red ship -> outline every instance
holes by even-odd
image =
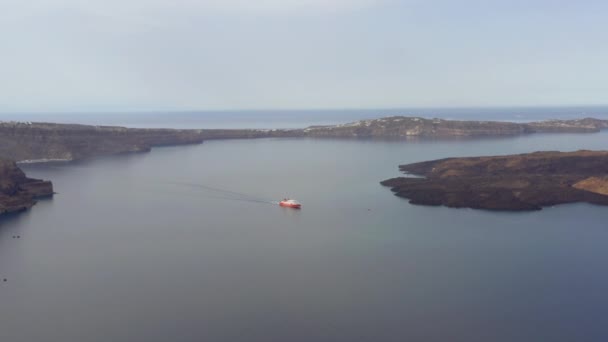
[[[283,200],[279,202],[279,205],[283,207],[293,208],[295,209],[299,209],[301,208],[301,204],[297,201],[292,199],[283,199]]]

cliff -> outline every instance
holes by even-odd
[[[145,152],[156,146],[199,144],[208,139],[236,139],[278,137],[291,137],[302,136],[302,130],[275,130],[229,129],[199,129],[195,130],[171,129],[146,129],[103,126],[96,126],[69,124],[6,122],[0,122],[0,158],[23,161],[75,160],[99,156],[133,152]]]
[[[462,137],[499,136],[512,136],[542,132],[563,133],[592,133],[608,127],[608,121],[590,118],[575,120],[558,120],[530,123],[521,123],[486,121],[461,121],[397,116],[332,126],[313,126],[303,129],[198,129],[194,130],[172,129],[142,129],[106,126],[93,126],[69,124],[0,122],[0,157],[17,161],[40,160],[74,160],[121,153],[149,151],[154,146],[191,144],[198,144],[211,139],[244,139],[278,137],[349,138]]]
[[[0,124],[0,157],[18,161],[31,160],[70,160],[81,159],[95,156],[131,152],[149,151],[152,146],[201,143],[202,139],[199,131],[158,129],[131,129],[119,127],[111,127],[42,123],[27,123],[5,122]]]
[[[13,212],[23,211],[33,206],[36,198],[53,195],[53,187],[51,182],[28,178],[26,176],[21,169],[18,168],[15,162],[0,159],[0,215]]]
[[[411,204],[436,205],[444,205],[450,207],[464,207],[495,210],[538,210],[545,206],[567,203],[580,202],[608,205],[608,151],[578,151],[565,153],[561,152],[539,152],[527,154],[502,156],[462,158],[451,158],[417,163],[400,166],[401,171],[411,174],[423,176],[425,178],[402,177],[387,180],[380,183],[393,189],[396,195],[409,199]]]

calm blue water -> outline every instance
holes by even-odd
[[[119,156],[72,164],[26,166],[29,176],[52,179],[59,194],[52,200],[41,201],[32,211],[0,221],[0,277],[9,281],[0,285],[0,341],[473,341],[607,341],[608,331],[604,318],[608,313],[608,247],[608,208],[584,204],[566,205],[528,213],[506,213],[409,205],[377,182],[398,175],[397,164],[453,156],[484,155],[551,150],[606,149],[608,132],[594,134],[538,135],[501,139],[469,140],[417,140],[402,142],[359,140],[270,139],[207,142],[197,146],[157,148],[150,153]],[[285,196],[293,196],[305,204],[300,212],[257,200],[275,201]]]

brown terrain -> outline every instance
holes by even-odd
[[[28,178],[25,175],[17,166],[15,162],[0,159],[0,215],[3,214],[22,211],[32,207],[35,203],[37,198],[53,195],[53,187],[51,182]]]
[[[441,205],[458,208],[463,207],[494,210],[538,210],[543,207],[567,203],[584,202],[608,206],[608,151],[578,151],[576,152],[538,152],[526,154],[501,156],[460,158],[451,158],[410,164],[400,166],[401,171],[414,175],[424,176],[424,178],[402,177],[387,180],[380,183],[392,188],[396,195],[409,199],[411,204],[434,205]]]

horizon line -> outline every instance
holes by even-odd
[[[319,111],[374,111],[417,110],[483,109],[529,109],[552,108],[608,108],[608,104],[573,104],[571,105],[500,105],[492,106],[488,105],[472,106],[438,106],[386,107],[352,108],[354,107],[334,108],[289,108],[267,109],[261,108],[239,109],[141,109],[109,110],[50,110],[46,111],[38,110],[0,110],[0,115],[5,114],[105,114],[166,113],[188,113],[223,112],[229,113],[236,112],[296,112]]]

